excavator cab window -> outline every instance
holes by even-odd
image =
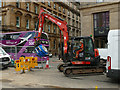
[[[85,50],[85,60],[90,60],[94,58],[94,47],[93,42],[91,38],[88,38],[84,39],[85,44],[84,42],[85,47],[84,52]]]
[[[84,56],[84,40],[82,39],[78,39],[74,40],[72,47],[73,45],[73,58],[79,60],[83,60]]]
[[[82,61],[86,60],[90,60],[94,59],[94,47],[92,39],[89,37],[85,38],[87,37],[83,37],[79,38],[75,38],[72,42],[72,49],[73,53],[72,51],[73,59],[73,60],[77,60],[81,61],[82,59]]]

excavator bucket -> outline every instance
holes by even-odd
[[[38,55],[38,56],[43,57],[47,55],[48,55],[48,51],[46,47],[42,45],[40,45],[36,47],[35,50]]]

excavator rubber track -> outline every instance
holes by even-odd
[[[81,75],[90,74],[103,74],[101,73],[105,72],[105,67],[101,66],[100,67],[92,66],[67,66],[69,67],[64,67],[64,68],[63,72],[66,77],[70,77],[68,76],[73,75],[79,74]]]
[[[61,72],[63,72],[64,68],[64,63],[60,64],[57,66],[57,69]]]
[[[66,63],[62,63],[58,65],[57,68],[60,72],[63,72],[64,68],[72,65],[70,63],[64,64]]]

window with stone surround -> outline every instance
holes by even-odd
[[[16,18],[16,27],[20,27],[20,17],[18,15]]]
[[[56,9],[56,4],[54,4],[54,9]]]
[[[40,1],[44,4],[45,4],[45,1],[44,0]]]
[[[29,20],[27,18],[26,23],[26,29],[29,29]]]
[[[20,8],[20,4],[19,0],[17,0],[16,5],[17,8]]]
[[[36,6],[35,6],[35,11],[36,15],[38,12],[37,9],[38,11],[38,7]]]
[[[26,10],[29,11],[29,3],[26,3]]]
[[[61,7],[59,6],[58,10],[61,11]]]
[[[93,14],[94,25],[94,29],[95,37],[97,35],[98,36],[103,35],[107,35],[109,30],[109,12],[108,11],[106,12],[102,12]]]
[[[48,2],[48,6],[51,6],[51,4],[49,0]]]
[[[65,15],[65,9],[63,7],[63,12]]]

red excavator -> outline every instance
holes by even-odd
[[[94,44],[92,38],[88,36],[86,37],[71,37],[69,40],[69,34],[68,36],[69,31],[68,29],[67,22],[63,20],[57,16],[42,8],[41,7],[40,12],[38,18],[39,19],[38,28],[39,32],[38,33],[38,37],[35,37],[35,47],[39,46],[40,44],[41,32],[42,34],[43,26],[45,18],[56,24],[59,28],[60,32],[60,43],[59,47],[61,51],[60,52],[60,56],[64,63],[57,66],[59,71],[64,73],[66,77],[72,74],[78,74],[95,73],[99,73],[104,72],[105,68],[99,65],[100,61],[100,57],[97,49],[94,49]],[[63,41],[62,43],[62,39],[61,30],[63,34]],[[43,51],[41,50],[40,50],[41,52]]]

